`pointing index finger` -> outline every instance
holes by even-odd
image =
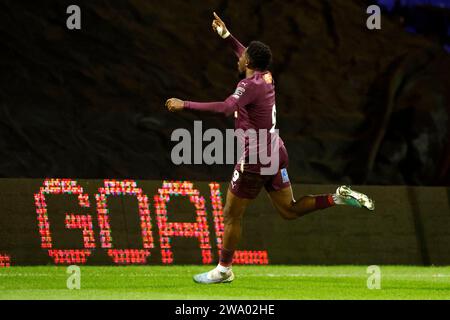
[[[214,17],[219,21],[223,23],[223,22],[220,17],[215,13],[217,12],[213,12]]]

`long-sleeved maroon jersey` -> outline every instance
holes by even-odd
[[[225,101],[203,103],[199,102],[185,101],[184,108],[194,110],[208,111],[222,113],[229,115],[234,113],[235,119],[235,130],[241,129],[245,132],[250,129],[255,130],[258,136],[259,147],[259,151],[254,150],[248,140],[248,136],[241,137],[245,145],[245,170],[250,172],[259,173],[262,166],[265,167],[266,163],[261,164],[261,162],[253,163],[249,162],[250,155],[263,152],[267,155],[271,154],[269,145],[276,140],[280,148],[285,146],[275,130],[276,124],[275,86],[270,71],[261,72],[256,70],[251,77],[241,80],[238,84],[234,93],[228,97]],[[226,40],[239,58],[242,55],[246,48],[236,39],[231,34]],[[267,138],[263,142],[259,140],[259,135],[261,129],[267,131]]]

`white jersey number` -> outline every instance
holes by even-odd
[[[276,122],[276,106],[274,103],[272,110],[272,127],[270,131],[270,133],[274,133],[275,132]]]

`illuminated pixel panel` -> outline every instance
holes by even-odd
[[[229,182],[219,183],[212,181],[197,182],[183,181],[114,180],[110,179],[98,180],[49,178],[45,179],[0,179],[0,268],[6,272],[9,266],[50,265],[75,264],[80,265],[159,265],[217,263],[224,238],[224,215],[226,211],[226,193]],[[274,264],[325,264],[329,263],[368,264],[373,263],[373,255],[363,254],[371,251],[382,264],[414,264],[421,255],[414,226],[415,217],[409,209],[411,204],[407,188],[389,188],[402,204],[398,209],[399,218],[383,226],[375,225],[371,237],[383,242],[386,238],[394,244],[389,248],[373,248],[374,241],[362,242],[355,248],[353,239],[360,236],[359,230],[365,229],[367,223],[349,216],[319,215],[313,221],[289,224],[276,215],[268,197],[261,193],[249,209],[243,225],[244,238],[234,257],[234,263],[259,265]],[[446,188],[436,189],[443,197],[433,198],[437,191],[424,188],[419,190],[426,199],[436,199],[432,204],[425,203],[420,213],[425,229],[430,231],[429,262],[434,265],[449,265],[447,227],[450,217],[441,213],[450,212]],[[299,185],[305,194],[319,194],[324,189],[330,189],[334,186]],[[376,196],[382,197],[384,189],[376,186],[365,188]],[[342,228],[352,225],[348,234],[342,236]],[[406,246],[412,249],[405,252],[392,249]],[[381,208],[379,214],[389,216],[389,212]],[[355,260],[355,249],[360,253]],[[394,234],[388,230],[401,230]]]
[[[211,249],[209,237],[209,230],[206,215],[204,198],[200,195],[199,191],[193,188],[193,183],[186,181],[164,181],[162,188],[158,189],[158,194],[154,198],[154,203],[159,231],[162,260],[163,264],[172,264],[174,261],[171,245],[171,238],[175,236],[180,237],[194,237],[198,238],[202,257],[203,264],[209,264],[212,262]],[[170,196],[183,196],[188,197],[190,202],[195,206],[196,212],[196,222],[192,223],[168,222],[167,204],[170,200]]]
[[[142,191],[142,189],[138,188],[135,181],[129,180],[120,181],[112,180],[104,180],[104,188],[99,188],[99,193],[95,196],[97,203],[97,211],[100,230],[100,235],[101,247],[108,249],[108,254],[116,264],[145,264],[150,253],[150,249],[154,247],[151,221],[148,198]],[[143,245],[144,249],[114,249],[113,244],[109,219],[107,203],[107,199],[110,195],[115,196],[131,195],[136,197],[138,201],[138,207]]]
[[[68,179],[48,179],[44,180],[34,198],[40,244],[41,249],[44,249],[55,264],[86,264],[89,260],[94,258],[93,253],[100,249],[100,256],[96,255],[94,262],[125,265],[140,264],[148,264],[151,253],[155,246],[153,235],[149,197],[137,185],[135,180],[118,180],[108,179],[101,181],[98,188],[94,186],[90,189],[94,196],[96,203],[95,208],[91,208],[89,195],[79,184],[76,180]],[[160,264],[175,264],[176,260],[173,253],[173,237],[197,238],[200,251],[201,263],[206,264],[214,263],[210,238],[210,233],[205,199],[191,181],[163,181],[161,188],[155,185],[153,191],[153,203],[158,232],[161,257]],[[131,196],[136,198],[138,205],[137,213],[122,207],[119,212],[123,217],[134,214],[139,216],[140,238],[143,240],[130,248],[115,248],[113,237],[114,231],[120,234],[131,231],[127,226],[120,230],[111,230],[108,198],[112,197]],[[52,228],[60,225],[55,222],[53,227],[49,219],[47,201],[47,195],[65,195],[69,197],[75,197],[80,208],[96,211],[91,214],[78,214],[76,208],[64,213],[64,228],[68,230],[79,230],[79,236],[75,233],[67,236],[70,241],[79,241],[80,245],[79,249],[63,249],[55,248],[52,237]],[[220,254],[224,229],[222,196],[219,183],[211,182],[209,188],[212,212],[211,216],[215,232],[217,248]],[[192,221],[182,222],[175,222],[177,212],[168,212],[167,206],[172,197],[182,197],[191,204],[195,210]],[[269,264],[268,251],[235,251],[233,263],[238,264]],[[0,267],[8,266],[11,264],[9,255],[0,255]],[[198,251],[192,248],[192,262],[198,261]],[[152,263],[157,262],[158,256],[152,259]],[[64,199],[61,204],[64,209]]]
[[[83,188],[78,185],[76,181],[69,179],[46,179],[43,186],[38,193],[34,195],[39,231],[41,238],[41,248],[47,249],[49,256],[54,259],[55,264],[85,264],[95,245],[93,238],[94,233],[92,223],[92,219],[90,215],[72,215],[66,214],[66,227],[71,229],[78,228],[83,229],[84,249],[53,249],[50,225],[48,217],[47,206],[45,196],[50,194],[57,195],[64,194],[77,196],[80,207],[86,208],[90,208],[89,195],[83,192]]]
[[[84,248],[95,248],[95,241],[92,220],[91,216],[87,215],[84,215],[66,214],[65,225],[67,229],[82,229]]]
[[[210,194],[213,212],[214,221],[214,225],[217,238],[217,245],[220,253],[223,244],[222,240],[224,231],[223,212],[222,198],[220,190],[220,184],[213,182],[209,184],[210,188],[211,194]],[[237,250],[234,254],[233,261],[234,264],[260,264],[265,265],[269,264],[268,254],[267,251],[241,251]]]
[[[0,268],[5,268],[10,267],[10,257],[6,255],[0,255]]]

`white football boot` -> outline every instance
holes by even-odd
[[[343,204],[355,207],[361,208],[363,207],[371,211],[374,211],[375,207],[374,201],[364,194],[353,190],[348,186],[343,185],[337,188],[335,196],[336,196],[335,202],[338,204]]]
[[[208,272],[202,273],[194,276],[193,278],[194,282],[202,284],[210,284],[227,283],[231,283],[234,279],[234,274],[230,268],[224,272],[221,272],[218,267],[217,267],[212,270]]]

